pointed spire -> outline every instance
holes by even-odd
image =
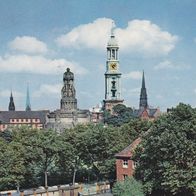
[[[145,80],[144,71],[143,69],[142,82],[142,88],[145,89]]]
[[[114,37],[114,33],[115,25],[113,20],[112,22],[111,35],[111,37]]]
[[[15,106],[13,97],[12,92],[11,90],[10,100],[8,108],[9,111],[15,111]]]
[[[27,89],[26,100],[26,111],[31,111],[30,99],[29,92],[29,85],[27,85]]]
[[[145,79],[144,72],[143,70],[142,82],[142,86],[140,96],[140,102],[139,107],[142,108],[148,108],[147,98],[147,94],[145,84]]]
[[[115,38],[114,32],[115,26],[114,21],[113,20],[112,25],[111,32],[110,39],[109,39],[107,47],[113,47],[118,48],[118,44],[116,39]]]

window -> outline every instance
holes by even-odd
[[[26,119],[26,122],[28,122],[28,119]]]
[[[134,169],[138,166],[138,162],[137,161],[133,161],[132,164],[132,169]]]
[[[15,120],[18,122],[19,122],[19,119]]]
[[[12,119],[12,122],[14,122],[14,119]]]
[[[21,119],[21,122],[23,122],[23,119]]]
[[[123,160],[123,168],[128,168],[128,160]]]
[[[125,174],[124,174],[123,175],[124,180],[129,176]]]

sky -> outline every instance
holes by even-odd
[[[4,0],[0,0],[0,110],[7,110],[11,90],[13,94],[16,110],[25,110],[25,105],[27,85],[29,85],[30,97],[32,110],[46,109],[53,110],[60,108],[61,90],[63,83],[63,74],[68,66],[75,75],[75,84],[78,107],[82,109],[89,109],[103,101],[105,89],[104,82],[104,74],[106,70],[106,48],[113,23],[115,27],[114,33],[119,45],[120,70],[122,74],[122,97],[127,106],[138,108],[142,73],[144,69],[149,107],[159,107],[163,111],[171,107],[175,107],[180,102],[196,106],[196,0],[117,0]]]

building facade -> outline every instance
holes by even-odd
[[[8,111],[0,111],[0,131],[3,131],[7,129],[11,129],[14,127],[28,126],[28,127],[40,129],[46,128],[47,119],[47,115],[49,112],[49,110],[45,110],[31,111],[29,95],[29,91],[27,88],[27,99],[26,110],[22,111],[16,111],[15,108],[14,98],[12,92],[11,92],[9,105],[8,107]]]
[[[119,53],[119,47],[114,34],[113,30],[112,28],[111,35],[109,41],[107,45],[107,59],[106,63],[105,82],[105,91],[104,108],[105,110],[109,110],[112,111],[113,106],[117,105],[118,104],[122,104],[123,102],[122,98],[121,97],[121,75],[119,67],[119,56],[118,51]]]
[[[123,150],[115,155],[116,159],[116,177],[117,181],[122,181],[127,177],[133,176],[136,165],[132,159],[133,153],[138,144],[142,141],[140,140],[142,139],[138,138],[131,144]]]
[[[82,110],[77,108],[76,89],[75,91],[74,80],[74,75],[70,70],[68,67],[67,69],[63,76],[63,86],[61,92],[61,96],[60,107],[61,108],[49,113],[48,116],[47,128],[51,128],[55,130],[60,132],[64,130],[66,128],[72,128],[78,124],[86,124],[90,122],[91,120],[90,110]]]

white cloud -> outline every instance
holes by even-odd
[[[95,48],[102,49],[106,46],[108,39],[112,26],[112,22],[113,20],[106,18],[98,18],[100,19],[96,19],[94,22],[86,24],[81,25],[71,30],[69,33],[61,35],[61,36],[56,39],[57,44],[60,46],[66,47],[83,48],[92,48],[97,49]]]
[[[45,43],[39,40],[35,37],[27,36],[23,36],[21,37],[17,37],[12,41],[8,44],[8,45],[10,49],[26,53],[31,54],[44,54],[48,51],[47,46]]]
[[[142,72],[138,71],[134,71],[124,74],[123,75],[124,78],[129,79],[129,78],[132,79],[138,80],[142,78]]]
[[[33,92],[32,96],[35,97],[40,97],[46,95],[55,96],[60,95],[61,90],[62,86],[62,84],[53,84],[55,85],[47,84],[42,84],[38,90],[34,92]]]
[[[173,64],[173,63],[167,60],[166,60],[162,62],[161,62],[153,67],[155,68],[153,69],[158,70],[169,69],[180,70],[189,69],[190,67],[191,66],[180,63],[178,64]]]
[[[172,50],[173,50],[178,39],[177,35],[172,35],[166,31],[162,31],[158,25],[154,24],[147,20],[133,20],[128,22],[127,28],[116,28],[114,32],[118,41],[121,50],[128,53],[137,52],[142,53],[146,55],[164,55],[168,54]],[[66,34],[62,35],[56,39],[57,45],[65,47],[71,47],[79,49],[84,48],[88,48],[99,49],[104,50],[106,46],[108,39],[112,26],[112,20],[108,18],[100,18],[90,23],[81,25],[76,27]]]
[[[10,97],[11,93],[11,90],[1,90],[0,93],[0,97],[5,98],[6,98]],[[12,94],[14,98],[20,98],[26,96],[24,94],[18,91],[12,91]]]
[[[133,20],[128,22],[128,24],[127,28],[123,29],[117,28],[116,31],[116,35],[118,38],[120,47],[122,47],[122,50],[131,51],[135,51],[143,53],[149,55],[164,55],[168,54],[171,50],[173,50],[178,39],[178,37],[174,35],[172,35],[168,32],[166,31],[162,31],[160,27],[157,25],[150,22],[152,21],[144,20]]]
[[[18,73],[23,72],[41,74],[58,74],[64,72],[68,66],[74,74],[86,74],[87,70],[79,65],[75,62],[72,62],[65,59],[48,59],[42,56],[38,56],[20,55],[8,55],[4,57],[0,57],[0,72],[14,72]]]

